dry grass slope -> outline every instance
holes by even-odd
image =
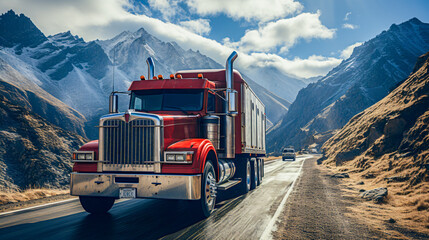
[[[33,200],[43,198],[59,195],[64,194],[68,194],[69,190],[52,189],[42,188],[40,189],[27,189],[23,191],[10,190],[6,190],[0,191],[0,205],[11,203],[21,202]]]
[[[353,117],[342,129],[324,144],[325,157],[324,165],[341,171],[348,172],[351,178],[347,182],[357,188],[356,183],[361,181],[365,183],[359,187],[367,190],[378,187],[387,187],[389,192],[385,203],[375,208],[373,203],[364,202],[354,210],[358,215],[366,219],[376,227],[384,226],[391,229],[404,227],[429,235],[429,96],[429,52],[419,58],[414,71],[404,82],[383,99],[367,109]],[[380,224],[380,222],[390,218],[397,220],[396,225],[388,224]]]

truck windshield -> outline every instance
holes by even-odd
[[[146,90],[144,91],[136,91],[131,93],[130,109],[134,109],[137,111],[182,111],[186,113],[186,111],[198,111],[202,110],[204,93],[203,90]]]

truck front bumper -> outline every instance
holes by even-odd
[[[201,198],[201,174],[193,175],[176,175],[154,174],[132,174],[110,173],[71,173],[71,195],[76,196],[88,196],[111,197],[119,198],[120,190],[122,188],[136,188],[136,198],[178,199],[187,200],[196,200]]]

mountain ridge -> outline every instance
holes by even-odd
[[[392,87],[407,77],[412,70],[417,57],[429,50],[429,25],[412,19],[398,25],[394,24],[386,31],[382,32],[372,39],[355,48],[351,56],[333,69],[324,77],[315,83],[310,83],[307,87],[300,90],[296,99],[290,107],[288,112],[282,120],[281,124],[277,125],[267,136],[267,142],[269,146],[269,151],[279,151],[284,145],[293,145],[298,148],[310,145],[314,143],[323,143],[356,114],[373,104],[388,94]],[[284,140],[276,141],[282,136]]]
[[[107,112],[108,96],[112,90],[112,75],[115,70],[115,90],[126,91],[130,83],[146,73],[146,58],[150,56],[154,58],[156,74],[168,75],[179,70],[192,69],[225,68],[210,58],[192,49],[184,50],[176,42],[164,42],[148,33],[143,27],[134,32],[124,31],[111,39],[86,42],[80,37],[68,31],[46,37],[40,32],[43,36],[43,41],[30,47],[22,47],[18,55],[12,48],[5,48],[0,50],[0,56],[14,68],[23,72],[25,77],[33,81],[40,87],[53,96],[84,115],[87,119],[85,130],[90,138],[95,139],[99,133],[92,127],[97,125],[97,119]],[[281,109],[286,110],[285,106],[289,104],[279,97],[264,97],[264,102],[267,107],[268,117],[271,122],[275,123],[283,116],[284,112],[279,113],[274,109]],[[24,15],[18,16],[12,10],[5,14],[9,18],[8,22],[13,25],[13,19],[24,18],[26,25],[30,25],[33,30],[38,28]],[[252,88],[262,88],[257,90],[267,96],[275,96],[270,91],[253,81],[249,81]],[[127,101],[121,99],[122,109],[126,107]],[[22,29],[18,25],[16,29]]]

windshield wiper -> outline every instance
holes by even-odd
[[[181,111],[187,115],[189,115],[189,113],[185,110],[177,106],[163,106],[163,108],[170,108],[177,109]]]

